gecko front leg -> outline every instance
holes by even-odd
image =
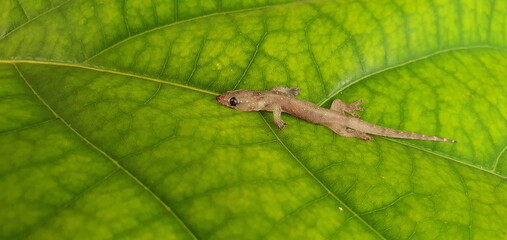
[[[273,116],[275,124],[277,125],[279,129],[283,129],[287,124],[281,119],[281,114],[282,112],[280,108],[278,107],[274,109],[273,110]]]

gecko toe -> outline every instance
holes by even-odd
[[[300,88],[296,87],[294,87],[290,89],[290,93],[294,96],[300,95],[299,94]]]
[[[281,130],[285,129],[283,128],[288,124],[286,123],[282,121],[282,122],[277,123],[277,127]]]
[[[354,112],[357,111],[362,111],[365,109],[362,107],[357,106],[361,104],[362,104],[362,100],[358,100],[350,104],[348,104],[344,107],[343,111],[346,113],[347,113],[356,118],[360,118],[360,115]]]
[[[356,110],[357,110],[361,111],[365,109],[363,107],[359,107],[359,104],[360,106],[363,102],[362,100],[358,100],[354,102],[350,104],[349,103],[349,108]]]

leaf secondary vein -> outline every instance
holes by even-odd
[[[135,176],[116,160],[111,157],[111,156],[95,145],[82,135],[69,124],[50,107],[47,103],[35,90],[32,86],[27,80],[14,62],[12,65],[14,66],[20,77],[33,93],[48,109],[53,115],[57,118],[71,131],[83,140],[87,144],[104,156],[116,165],[118,169],[120,169],[132,179],[137,183],[145,190],[168,212],[175,217],[178,222],[183,228],[193,239],[198,239],[190,229],[174,211],[157,195],[149,188]]]
[[[52,219],[59,214],[76,202],[87,193],[89,192],[106,181],[121,169],[117,168],[112,171],[106,174],[98,180],[88,186],[84,189],[77,193],[61,207],[60,207],[54,212],[50,215],[41,219],[38,223],[29,227],[26,231],[15,237],[19,239],[27,239],[37,228],[44,227]]]
[[[341,204],[355,217],[361,222],[365,225],[374,233],[382,239],[387,239],[370,224],[364,220],[361,216],[354,211],[346,204],[333,193],[320,179],[316,177],[314,173],[310,171],[307,167],[285,144],[279,137],[271,126],[262,114],[260,114],[261,117],[265,123],[271,131],[277,140],[282,146],[291,156],[292,158],[296,160],[307,173],[331,196],[337,201]]]
[[[453,161],[454,162],[461,164],[465,166],[479,170],[483,172],[491,174],[503,180],[507,180],[507,176],[505,176],[499,175],[496,171],[495,173],[495,168],[489,169],[481,168],[475,165],[462,161],[456,159],[450,156],[433,151],[429,151],[429,150],[420,146],[415,145],[411,144],[395,139],[393,139],[385,137],[380,137],[382,138],[389,141],[400,144],[405,146],[414,148],[424,152],[429,153],[444,159]],[[507,149],[507,145],[501,152],[499,156]]]
[[[14,32],[20,29],[24,26],[47,14],[57,9],[70,2],[72,0],[66,0],[58,5],[34,17],[19,25],[2,36],[0,36],[0,40],[1,40],[7,37],[13,33]],[[25,11],[24,8],[23,11]],[[25,14],[26,16],[26,13]]]
[[[274,4],[257,7],[242,9],[228,11],[224,12],[222,11],[200,16],[179,21],[173,22],[156,27],[153,28],[128,37],[116,43],[111,45],[108,47],[101,50],[92,56],[84,60],[82,63],[86,63],[90,61],[103,53],[113,48],[135,38],[140,37],[149,33],[169,27],[190,22],[221,15],[225,15],[237,13],[247,12],[259,10],[268,8],[276,6],[280,6],[298,3],[300,1],[295,1],[297,2],[293,2]]]
[[[252,64],[257,56],[259,52],[259,49],[261,45],[264,41],[268,33],[267,30],[266,21],[265,18],[263,22],[264,26],[264,32],[260,39],[257,43],[255,47],[254,52],[249,60],[249,61],[242,74],[237,81],[234,87],[233,86],[233,90],[235,90],[244,78],[249,70]]]
[[[493,168],[494,169],[490,170],[494,172],[496,169],[498,165],[499,160],[506,151],[507,149],[507,144],[500,152],[496,158],[494,163]]]
[[[48,119],[34,123],[29,124],[21,127],[10,129],[4,131],[0,131],[0,136],[7,134],[8,134],[21,131],[24,130],[37,127],[55,120],[54,118],[50,118],[52,119]]]
[[[465,46],[439,50],[423,56],[408,60],[408,61],[400,63],[396,65],[390,66],[371,73],[367,74],[355,79],[349,80],[350,81],[345,80],[343,84],[341,81],[337,89],[333,90],[329,95],[317,103],[318,106],[321,106],[328,101],[336,96],[337,94],[351,86],[361,81],[379,74],[401,67],[408,65],[415,62],[424,60],[435,56],[440,54],[458,51],[477,49],[488,49],[502,51],[507,52],[507,49],[495,46],[489,45],[478,45],[474,46]]]

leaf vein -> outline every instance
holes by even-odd
[[[58,214],[62,212],[85,195],[85,194],[89,192],[93,189],[99,186],[116,173],[121,169],[117,168],[112,171],[104,175],[104,176],[77,193],[68,201],[62,206],[57,209],[48,216],[45,217],[35,224],[31,226],[26,230],[20,234],[17,238],[26,238],[39,227],[45,226],[47,224],[53,219],[58,216]]]
[[[2,40],[13,33],[14,32],[18,30],[24,26],[32,22],[40,17],[45,15],[61,7],[71,1],[72,0],[69,0],[65,1],[55,7],[50,9],[23,23],[13,29],[2,36],[0,36],[0,40]]]
[[[401,196],[398,197],[391,202],[379,208],[372,210],[361,213],[362,216],[367,215],[378,212],[382,210],[384,210],[394,205],[398,202],[409,196],[414,195],[414,193],[412,192],[401,195]]]
[[[273,128],[262,114],[260,114],[261,117],[270,130],[277,140],[281,145],[290,155],[304,170],[313,179],[331,196],[338,202],[344,206],[350,213],[371,230],[371,231],[382,239],[387,239],[370,224],[364,220],[361,216],[354,211],[346,204],[331,191],[314,173],[310,171],[306,165],[291,151],[274,130]]]
[[[316,59],[315,54],[312,48],[309,37],[309,29],[311,25],[316,20],[318,16],[312,19],[306,24],[304,29],[305,37],[305,43],[306,41],[308,51],[312,62],[317,72],[318,77],[324,92],[327,92],[326,86],[322,72],[318,63]]]
[[[451,156],[440,153],[423,148],[423,147],[404,142],[397,139],[393,139],[385,137],[380,137],[386,140],[400,144],[405,146],[414,148],[433,155],[440,157],[440,158],[450,160],[468,167],[479,170],[483,172],[491,174],[503,180],[507,180],[507,176],[504,176],[500,175],[493,170],[495,169],[489,169],[481,168],[475,165],[462,161],[460,161],[456,159]]]
[[[220,12],[218,12],[187,19],[173,22],[161,25],[136,34],[128,37],[113,44],[99,51],[92,56],[84,60],[82,63],[85,63],[90,61],[105,52],[115,47],[135,38],[148,34],[155,31],[185,23],[213,17],[223,15],[221,16],[238,13],[248,12],[265,9],[270,7],[277,6],[281,6],[285,5],[294,4],[293,2],[286,3],[274,4],[258,7]],[[178,7],[176,7],[176,11],[175,16],[177,21],[178,17]],[[176,0],[176,6],[178,1]]]
[[[131,32],[128,20],[128,15],[126,7],[127,5],[127,1],[129,0],[124,0],[123,2],[122,11],[122,15],[126,29],[128,33],[128,36],[130,36],[132,35]]]
[[[44,124],[55,120],[54,118],[49,118],[51,119],[46,119],[46,120],[34,123],[20,127],[6,130],[2,131],[0,131],[0,136],[5,135],[11,133],[17,132],[28,129],[37,127]]]
[[[194,61],[192,70],[186,81],[186,84],[189,84],[191,81],[198,67],[199,61],[201,57],[201,55],[204,49],[204,47],[206,43],[206,38],[204,38],[201,42],[201,43],[195,58]]]
[[[0,60],[0,63],[15,64],[19,63],[34,64],[56,66],[69,67],[89,70],[92,71],[100,72],[130,77],[141,79],[158,83],[160,83],[182,88],[215,96],[219,95],[218,93],[186,85],[168,81],[146,76],[138,75],[130,73],[125,73],[114,70],[96,67],[94,66],[68,63],[54,62],[40,61],[32,60]]]
[[[467,50],[476,49],[490,49],[502,51],[507,52],[507,49],[490,45],[477,45],[473,46],[464,46],[439,50],[426,55],[411,59],[401,63],[383,68],[377,71],[369,73],[352,80],[346,81],[337,89],[333,91],[326,97],[320,101],[316,105],[321,106],[332,98],[334,98],[338,93],[359,82],[366,79],[388,71],[402,67],[418,61],[421,61],[437,55],[450,52]]]
[[[499,160],[503,155],[506,152],[507,148],[507,144],[500,152],[496,158],[494,163],[492,171],[496,172],[496,169],[498,165]]]
[[[254,52],[248,63],[248,64],[245,68],[245,69],[233,88],[233,90],[236,89],[241,82],[244,78],[251,67],[259,51],[259,49],[261,45],[264,41],[268,33],[267,28],[266,21],[265,17],[263,22],[264,24],[264,30],[263,34],[260,39],[257,43],[255,47]]]
[[[190,229],[176,213],[154,192],[149,188],[135,176],[116,160],[112,158],[112,157],[81,134],[68,123],[53,110],[49,105],[35,90],[32,86],[27,80],[21,72],[17,65],[14,63],[13,65],[21,78],[43,105],[45,105],[48,109],[55,117],[60,119],[69,130],[75,134],[95,150],[108,159],[119,169],[122,171],[133,180],[142,188],[148,193],[168,212],[175,217],[181,226],[193,239],[197,239],[193,232]]]

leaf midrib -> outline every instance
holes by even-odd
[[[54,66],[58,66],[76,68],[88,70],[93,71],[107,73],[122,76],[137,78],[154,82],[161,83],[190,90],[208,94],[216,96],[220,94],[215,92],[214,92],[194,87],[186,85],[168,81],[152,77],[140,75],[130,73],[118,72],[120,71],[105,68],[101,68],[97,66],[70,63],[60,62],[43,61],[35,60],[0,60],[0,63],[11,64],[20,64],[18,63],[27,64],[33,64]]]
[[[60,66],[77,68],[129,77],[137,78],[154,82],[165,84],[211,95],[218,97],[219,93],[199,88],[151,77],[130,73],[126,73],[93,65],[58,62],[35,60],[0,60],[0,63],[14,64],[19,63]],[[429,54],[412,59],[406,61],[395,65],[384,68],[357,78],[350,81],[331,93],[326,97],[320,101],[316,104],[320,106],[341,92],[359,82],[366,79],[388,71],[396,69],[418,61],[422,61],[435,56],[446,53],[458,51],[462,51],[478,49],[488,49],[507,52],[507,49],[501,47],[490,45],[474,45],[470,46],[461,46],[453,48],[443,49],[433,52]],[[503,180],[507,180],[507,176],[500,175],[493,170],[495,169],[485,169],[478,166],[467,163],[464,161],[442,154],[440,154],[418,146],[386,138],[396,143],[430,153],[436,156],[459,163],[465,166],[473,168],[480,171],[485,172],[500,178]]]

